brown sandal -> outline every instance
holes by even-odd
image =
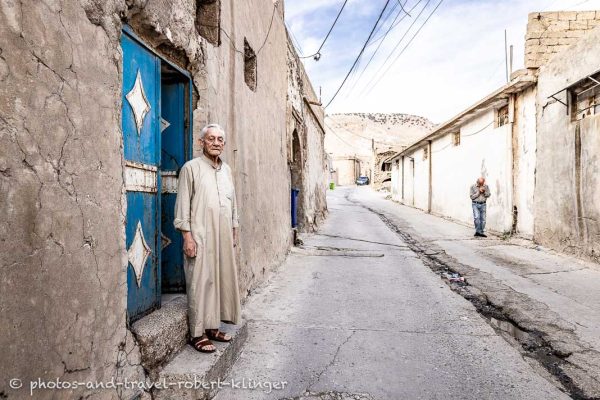
[[[207,328],[206,333],[209,339],[216,341],[223,342],[230,342],[232,339],[232,337],[227,338],[228,334],[220,331],[217,329],[208,329]]]
[[[205,334],[204,336],[193,338],[190,341],[190,345],[195,349],[200,352],[207,353],[211,353],[216,351],[216,346],[215,348],[210,350],[206,349],[205,348],[209,346],[214,346],[214,345]]]

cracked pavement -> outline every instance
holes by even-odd
[[[507,240],[491,235],[486,239],[472,239],[473,228],[406,207],[384,199],[384,195],[367,190],[356,190],[345,193],[350,201],[376,212],[386,223],[399,231],[399,235],[411,241],[411,248],[427,255],[427,259],[435,264],[447,267],[465,277],[470,285],[460,291],[463,296],[486,303],[521,330],[532,333],[559,359],[558,371],[554,361],[541,356],[541,361],[567,386],[574,397],[582,399],[600,398],[600,265],[588,262],[542,248],[529,241],[516,238]],[[540,359],[539,354],[533,358]]]
[[[557,389],[542,368],[523,357],[522,353],[497,334],[470,302],[451,290],[394,231],[383,222],[378,215],[344,198],[350,188],[328,192],[329,217],[318,233],[304,238],[305,247],[322,249],[319,253],[293,252],[269,281],[250,296],[244,308],[244,315],[248,322],[248,340],[241,355],[226,379],[287,382],[284,390],[221,389],[215,399],[351,398],[394,399],[471,399],[494,398],[529,399],[569,399],[568,395]],[[335,249],[382,253],[383,257],[344,257]],[[327,255],[325,249],[331,249],[332,255]]]

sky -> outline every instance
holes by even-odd
[[[346,112],[364,112],[407,113],[426,117],[435,123],[444,122],[506,83],[505,52],[505,29],[508,45],[514,45],[513,71],[524,67],[524,39],[529,12],[568,10],[600,10],[600,0],[440,0],[389,0],[388,6],[357,67],[333,101],[326,109],[327,114]],[[323,104],[327,105],[342,82],[367,39],[387,0],[349,0],[329,38],[320,52],[322,57],[317,61],[310,57],[302,59],[317,93],[321,90]],[[318,49],[344,1],[340,0],[285,0],[286,23],[301,56],[310,56]],[[397,15],[396,23],[383,40],[376,41],[385,35]],[[381,44],[367,68],[362,71],[381,42]],[[409,15],[402,12],[400,2]],[[426,18],[431,15],[429,21],[423,25]]]

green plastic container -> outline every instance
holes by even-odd
[[[330,182],[329,187],[330,190],[334,190],[335,188],[335,184],[334,182]]]

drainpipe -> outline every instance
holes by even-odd
[[[403,156],[402,155],[401,160],[402,165],[401,172],[402,170],[401,175],[401,195],[402,203],[404,203],[404,192],[405,194],[404,185],[405,180],[404,173],[404,161],[405,157]]]
[[[413,157],[410,157],[411,161],[412,177],[412,204],[411,204],[414,208],[415,204],[415,161]]]
[[[519,150],[518,125],[517,94],[512,94],[509,98],[509,120],[511,132],[510,158],[509,163],[511,167],[511,198],[509,204],[511,204],[512,215],[511,234],[512,235],[517,233],[518,219],[518,209],[517,204],[518,194],[518,184],[519,159],[518,148]]]
[[[432,140],[428,140],[428,145],[427,143],[428,149],[428,213],[431,213],[432,209]]]

